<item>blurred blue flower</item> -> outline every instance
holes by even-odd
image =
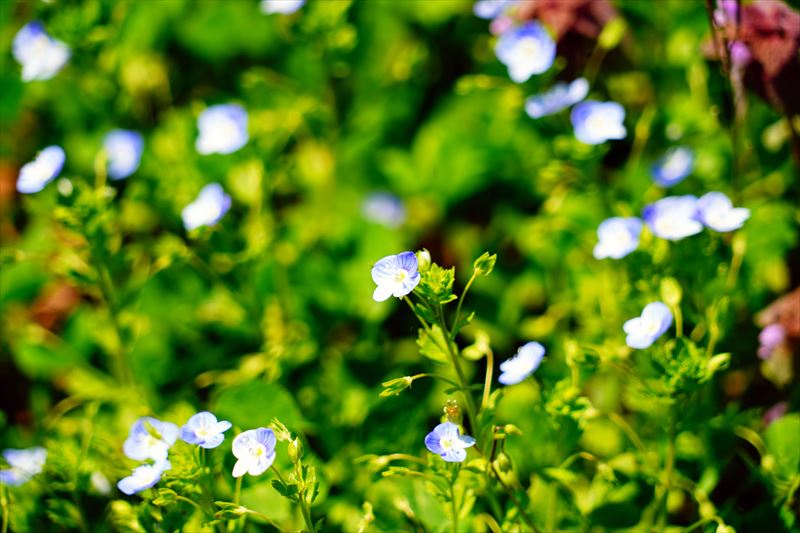
[[[232,451],[237,460],[232,471],[233,477],[240,477],[247,473],[254,476],[262,474],[271,466],[276,456],[275,448],[276,444],[276,438],[272,429],[264,428],[259,428],[252,430],[244,431],[235,437],[232,446]]]
[[[529,342],[519,348],[516,355],[500,364],[501,374],[497,380],[504,385],[511,385],[519,383],[535,372],[543,360],[545,353],[545,349],[539,342]]]
[[[620,104],[613,102],[601,102],[588,100],[576,105],[571,112],[571,120],[576,138],[585,144],[596,145],[612,139],[623,139],[626,135],[626,129],[624,125],[625,110]]]
[[[517,83],[526,82],[533,74],[540,74],[548,70],[554,61],[556,49],[555,43],[543,25],[535,21],[530,21],[521,25],[513,27],[502,33],[497,41],[495,52],[498,58],[508,69],[510,78]]]
[[[201,226],[213,226],[222,218],[229,209],[231,205],[231,197],[225,193],[221,185],[217,183],[212,183],[203,188],[196,199],[182,210],[182,217],[185,228],[190,231]]]
[[[694,157],[692,150],[684,146],[680,146],[667,151],[665,155],[654,164],[651,169],[651,173],[654,181],[658,184],[664,187],[669,187],[677,184],[687,177],[691,172],[693,167]]]
[[[406,212],[403,203],[397,196],[387,193],[379,193],[370,194],[362,204],[362,213],[367,220],[383,225],[390,228],[396,228],[404,223],[406,216]]]
[[[244,108],[237,104],[221,104],[208,107],[198,116],[198,125],[199,135],[196,141],[196,148],[198,152],[205,155],[214,153],[223,154],[228,154],[236,151],[243,147],[249,140],[248,129],[248,115]]]
[[[527,98],[525,104],[525,111],[530,117],[535,119],[554,114],[570,106],[579,102],[585,98],[589,90],[589,84],[587,80],[583,78],[579,78],[568,84],[562,82],[558,83],[548,91],[538,95],[534,95]]]
[[[160,481],[164,471],[171,469],[171,463],[167,460],[161,460],[151,464],[146,464],[134,468],[131,475],[120,480],[117,485],[120,491],[127,495],[131,495],[152,487]]]
[[[494,19],[504,14],[520,3],[520,0],[478,0],[473,6],[473,12],[477,17],[488,20]]]
[[[22,81],[47,80],[51,78],[61,70],[70,57],[70,49],[66,44],[51,37],[45,30],[42,24],[35,20],[22,27],[15,36],[12,45],[14,58],[22,65]]]
[[[460,431],[457,425],[451,422],[445,422],[436,426],[434,430],[427,435],[424,440],[426,448],[431,452],[440,455],[446,462],[461,462],[465,460],[467,454],[465,449],[474,445],[476,441],[473,437],[465,435],[460,435]]]
[[[47,184],[58,176],[62,169],[65,161],[65,153],[63,149],[56,145],[52,145],[45,148],[38,153],[32,162],[27,163],[21,167],[16,187],[19,192],[27,194],[34,193],[41,191]]]
[[[0,482],[12,486],[18,486],[28,481],[35,475],[41,472],[46,461],[47,451],[41,447],[35,447],[26,449],[7,449],[3,451],[2,455],[11,468],[0,470]]]
[[[136,131],[119,129],[111,130],[105,137],[103,144],[108,163],[108,173],[111,179],[117,180],[126,178],[136,171],[139,165],[144,145],[142,135]]]
[[[231,428],[232,424],[228,421],[218,421],[215,415],[209,412],[205,411],[193,415],[181,429],[181,439],[187,443],[199,445],[200,447],[210,449],[219,446],[224,440],[224,432]]]
[[[598,242],[594,248],[593,254],[596,259],[612,258],[617,259],[624,257],[634,251],[638,247],[643,223],[641,219],[634,217],[612,217],[603,221],[599,226],[597,230]]]
[[[704,226],[696,219],[697,199],[694,195],[666,197],[645,207],[643,211],[643,218],[653,234],[660,238],[676,241],[701,232]]]
[[[420,280],[420,275],[418,271],[418,262],[416,256],[413,252],[407,251],[396,255],[387,256],[378,261],[373,267],[371,272],[373,280],[377,286],[373,294],[373,300],[381,302],[392,296],[400,298],[410,293],[418,284]]]
[[[152,417],[141,417],[133,425],[123,447],[124,454],[131,459],[142,461],[149,459],[156,461],[163,461],[167,459],[168,451],[178,438],[179,430],[177,425],[167,422],[163,422]]]
[[[724,193],[718,192],[711,192],[702,196],[697,202],[697,216],[702,223],[707,227],[719,232],[729,232],[741,228],[746,220],[750,217],[750,211],[746,208],[734,208],[732,202]]]
[[[627,335],[626,344],[630,347],[636,349],[642,349],[647,348],[653,344],[672,324],[673,316],[668,307],[663,302],[653,302],[646,305],[640,316],[626,321],[622,328]]]
[[[291,14],[297,11],[305,4],[306,0],[261,0],[260,7],[261,11],[266,14]]]

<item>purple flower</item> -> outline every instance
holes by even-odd
[[[587,80],[583,78],[578,78],[569,84],[563,83],[558,83],[545,93],[528,97],[525,103],[525,111],[530,117],[535,119],[554,114],[570,106],[579,102],[585,98],[589,90],[589,84]]]
[[[16,186],[18,191],[25,194],[35,193],[41,191],[47,184],[58,176],[62,169],[65,161],[65,152],[61,147],[54,145],[47,147],[40,151],[32,161],[22,166],[19,175]]]
[[[117,485],[120,491],[128,495],[137,493],[152,487],[160,481],[164,471],[171,469],[171,463],[167,460],[161,460],[151,464],[142,465],[134,469],[131,475],[126,477],[119,481]]]
[[[634,217],[612,217],[602,222],[597,229],[598,242],[594,248],[593,254],[596,259],[612,258],[617,259],[621,258],[631,253],[638,247],[643,224],[641,219]]]
[[[190,231],[202,226],[213,226],[222,218],[229,209],[231,205],[231,197],[225,193],[221,185],[217,183],[213,183],[204,187],[200,192],[196,200],[185,207],[182,212],[182,217],[185,228]]]
[[[48,80],[57,74],[67,62],[70,56],[70,49],[66,44],[51,37],[45,30],[42,24],[36,20],[22,27],[15,36],[12,45],[14,58],[22,65],[22,79],[26,82],[36,80]]]
[[[105,136],[103,145],[105,150],[108,162],[108,173],[111,179],[118,180],[126,178],[135,172],[138,168],[143,150],[144,141],[141,134],[131,130],[116,129],[111,131]]]
[[[248,114],[242,106],[235,104],[222,104],[209,107],[198,116],[198,125],[199,135],[196,141],[196,148],[198,152],[204,155],[215,153],[222,154],[228,154],[236,151],[243,147],[249,140],[248,129]]]
[[[495,52],[498,58],[508,69],[510,78],[517,83],[526,82],[533,74],[540,74],[548,70],[554,61],[556,49],[555,43],[545,28],[539,22],[533,21],[509,29],[500,35],[495,48]]]
[[[9,464],[10,468],[0,470],[0,482],[12,486],[18,486],[28,481],[35,475],[42,471],[47,458],[47,451],[41,447],[35,447],[27,449],[5,449],[2,454],[5,461]]]
[[[661,302],[653,302],[646,305],[640,316],[626,321],[622,328],[627,335],[626,344],[630,347],[636,349],[644,349],[650,347],[662,334],[668,330],[672,323],[673,319],[673,315],[667,306]]]
[[[123,448],[125,455],[131,459],[142,461],[150,459],[157,461],[165,461],[168,455],[168,451],[178,438],[179,430],[175,424],[161,421],[152,417],[141,417],[133,424],[128,437],[124,443]]]
[[[519,348],[516,355],[500,364],[501,374],[498,379],[500,383],[507,386],[520,383],[538,369],[545,355],[545,349],[539,342],[529,342]]]
[[[600,144],[611,139],[623,139],[626,135],[626,130],[624,124],[625,110],[620,104],[613,102],[601,102],[589,100],[576,105],[572,110],[570,116],[576,138],[583,143],[593,145]]]
[[[645,207],[643,214],[644,220],[654,235],[660,238],[676,241],[701,232],[704,226],[696,219],[697,205],[697,197],[690,195],[667,197]]]
[[[362,213],[367,220],[383,225],[390,228],[396,228],[404,223],[406,216],[405,208],[402,202],[398,197],[388,193],[374,193],[367,197],[362,205]]]
[[[181,439],[190,444],[196,444],[203,448],[210,449],[215,448],[223,442],[224,438],[224,432],[231,428],[232,424],[228,421],[218,421],[215,415],[209,412],[205,411],[193,415],[181,429]]]
[[[391,296],[400,298],[410,293],[418,284],[420,280],[417,257],[413,252],[407,251],[399,254],[384,257],[375,264],[371,272],[373,280],[377,286],[373,294],[373,300],[380,302],[384,301]]]
[[[693,168],[694,156],[693,152],[687,147],[682,146],[668,150],[666,154],[653,165],[651,169],[651,173],[654,181],[658,184],[664,187],[670,187],[680,182],[690,174]]]
[[[232,471],[233,477],[241,477],[246,473],[256,476],[266,471],[272,464],[276,456],[275,448],[276,444],[276,438],[272,429],[264,428],[259,428],[252,430],[245,431],[235,437],[232,446],[232,451],[237,460]]]
[[[475,444],[475,440],[472,436],[461,435],[458,426],[450,422],[446,422],[436,426],[425,438],[425,444],[427,449],[431,452],[440,455],[446,462],[461,462],[465,460],[466,456],[466,449]]]
[[[519,4],[519,0],[478,0],[473,7],[473,12],[477,17],[488,20],[495,19],[503,15]]]
[[[759,335],[759,341],[760,345],[757,352],[759,358],[766,360],[770,359],[775,351],[777,349],[783,345],[786,339],[786,330],[781,324],[777,323],[766,325]]]
[[[697,218],[707,227],[719,232],[729,232],[741,228],[750,215],[749,209],[743,208],[734,208],[730,199],[724,194],[720,192],[710,192],[701,197],[697,202]]]
[[[762,418],[763,423],[765,427],[767,427],[785,415],[788,411],[789,406],[787,402],[783,401],[776,404],[767,410],[764,414]]]

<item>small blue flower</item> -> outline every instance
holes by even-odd
[[[589,84],[587,80],[583,78],[579,78],[569,83],[558,83],[545,93],[528,97],[525,103],[525,111],[532,118],[536,119],[557,113],[562,110],[583,100],[589,92]]]
[[[612,139],[623,139],[626,135],[626,129],[624,125],[625,110],[620,104],[613,102],[601,102],[588,100],[576,105],[571,112],[571,120],[576,138],[585,144],[596,145]]]
[[[474,445],[476,441],[473,437],[465,435],[460,435],[460,431],[457,425],[451,422],[446,422],[436,426],[425,438],[425,446],[431,452],[440,455],[446,462],[463,462],[467,456],[466,449]]]
[[[682,146],[668,150],[666,154],[653,165],[651,169],[651,173],[654,181],[658,184],[664,187],[669,187],[677,184],[687,177],[691,172],[693,167],[694,157],[692,150],[687,147]]]
[[[750,217],[750,211],[746,208],[734,208],[732,202],[724,193],[718,192],[711,192],[702,196],[697,202],[697,216],[702,223],[707,227],[718,232],[729,232],[741,228],[746,220]]]
[[[134,468],[131,475],[120,480],[117,485],[120,491],[127,495],[131,495],[152,487],[158,483],[161,479],[163,472],[171,469],[171,463],[167,460],[161,460],[151,464],[146,464]]]
[[[65,153],[63,149],[56,145],[52,145],[45,148],[38,153],[34,160],[24,165],[20,170],[16,186],[18,191],[25,194],[35,193],[41,191],[47,184],[58,176],[62,169],[65,161]]]
[[[692,195],[666,197],[645,207],[643,211],[643,218],[653,234],[660,238],[676,241],[701,232],[704,226],[696,219],[697,203],[697,198]]]
[[[261,11],[266,14],[285,14],[283,15],[291,14],[297,11],[305,4],[306,0],[261,0],[260,7]]]
[[[4,450],[2,455],[11,468],[0,470],[0,482],[12,486],[17,486],[23,484],[42,471],[47,458],[47,451],[41,447],[35,447],[26,449],[8,449]]]
[[[232,424],[228,421],[217,421],[216,416],[209,412],[205,411],[193,415],[181,429],[181,439],[190,444],[195,444],[207,449],[211,449],[220,445],[224,439],[224,432],[231,428]]]
[[[536,371],[540,365],[545,355],[545,349],[539,342],[529,342],[519,348],[516,355],[500,364],[501,374],[497,380],[504,385],[511,385],[518,384]]]
[[[231,205],[231,197],[225,193],[221,185],[217,183],[212,183],[203,188],[196,199],[182,210],[182,217],[185,228],[190,231],[201,226],[213,226],[222,218],[229,209]]]
[[[510,78],[517,83],[526,82],[533,74],[540,74],[548,70],[553,63],[555,57],[556,47],[555,43],[548,32],[539,22],[533,21],[511,28],[500,35],[495,48],[495,52],[498,58],[508,69]]]
[[[596,259],[610,258],[617,259],[624,257],[634,251],[638,247],[643,223],[641,219],[634,217],[613,217],[607,219],[600,224],[597,230],[598,242],[593,251],[593,254]]]
[[[410,293],[418,284],[420,280],[420,275],[418,271],[418,262],[416,256],[413,252],[408,251],[397,255],[391,255],[383,258],[376,263],[371,271],[372,277],[377,286],[373,294],[373,300],[381,302],[392,296],[400,298]]]
[[[178,438],[179,430],[177,425],[167,422],[163,422],[152,417],[141,417],[133,425],[123,447],[124,454],[131,459],[142,461],[149,459],[156,461],[163,461],[167,459],[168,451]]]
[[[235,104],[222,104],[209,107],[198,116],[198,125],[199,135],[196,141],[196,148],[198,152],[205,155],[214,153],[223,154],[228,154],[236,151],[243,147],[249,140],[248,129],[248,114],[242,106]]]
[[[63,68],[70,56],[70,49],[66,44],[51,37],[45,30],[42,24],[36,20],[22,27],[15,36],[12,45],[14,58],[22,65],[22,79],[26,82],[37,80],[49,80]]]
[[[396,228],[403,224],[406,218],[406,213],[405,208],[402,202],[398,197],[388,193],[374,193],[367,197],[362,205],[362,210],[364,217],[368,220],[385,226],[391,228]]]
[[[262,428],[245,431],[236,436],[232,444],[232,451],[237,460],[232,471],[233,477],[240,477],[247,473],[254,476],[260,475],[271,466],[276,456],[275,448],[276,444],[276,438],[272,429]]]
[[[473,7],[473,12],[477,17],[488,20],[495,19],[511,10],[514,7],[519,4],[520,0],[478,0]]]
[[[673,319],[673,315],[667,306],[661,302],[653,302],[646,305],[640,316],[626,321],[622,328],[627,335],[626,344],[630,347],[636,349],[644,349],[650,347],[662,334],[668,330],[672,323]]]
[[[139,165],[144,145],[143,139],[141,134],[135,131],[119,129],[116,129],[109,132],[104,139],[103,146],[108,162],[108,174],[111,179],[118,180],[126,178],[135,172]]]

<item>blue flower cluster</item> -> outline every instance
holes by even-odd
[[[17,486],[23,484],[42,471],[46,461],[47,453],[45,449],[40,447],[34,447],[27,449],[7,449],[2,452],[3,457],[8,464],[10,468],[0,470],[0,483],[6,484],[12,486]]]

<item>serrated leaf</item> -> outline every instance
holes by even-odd
[[[417,344],[422,355],[440,364],[447,364],[449,361],[449,355],[446,350],[449,343],[455,352],[456,348],[445,336],[441,328],[437,325],[433,325],[430,330],[420,329]]]

